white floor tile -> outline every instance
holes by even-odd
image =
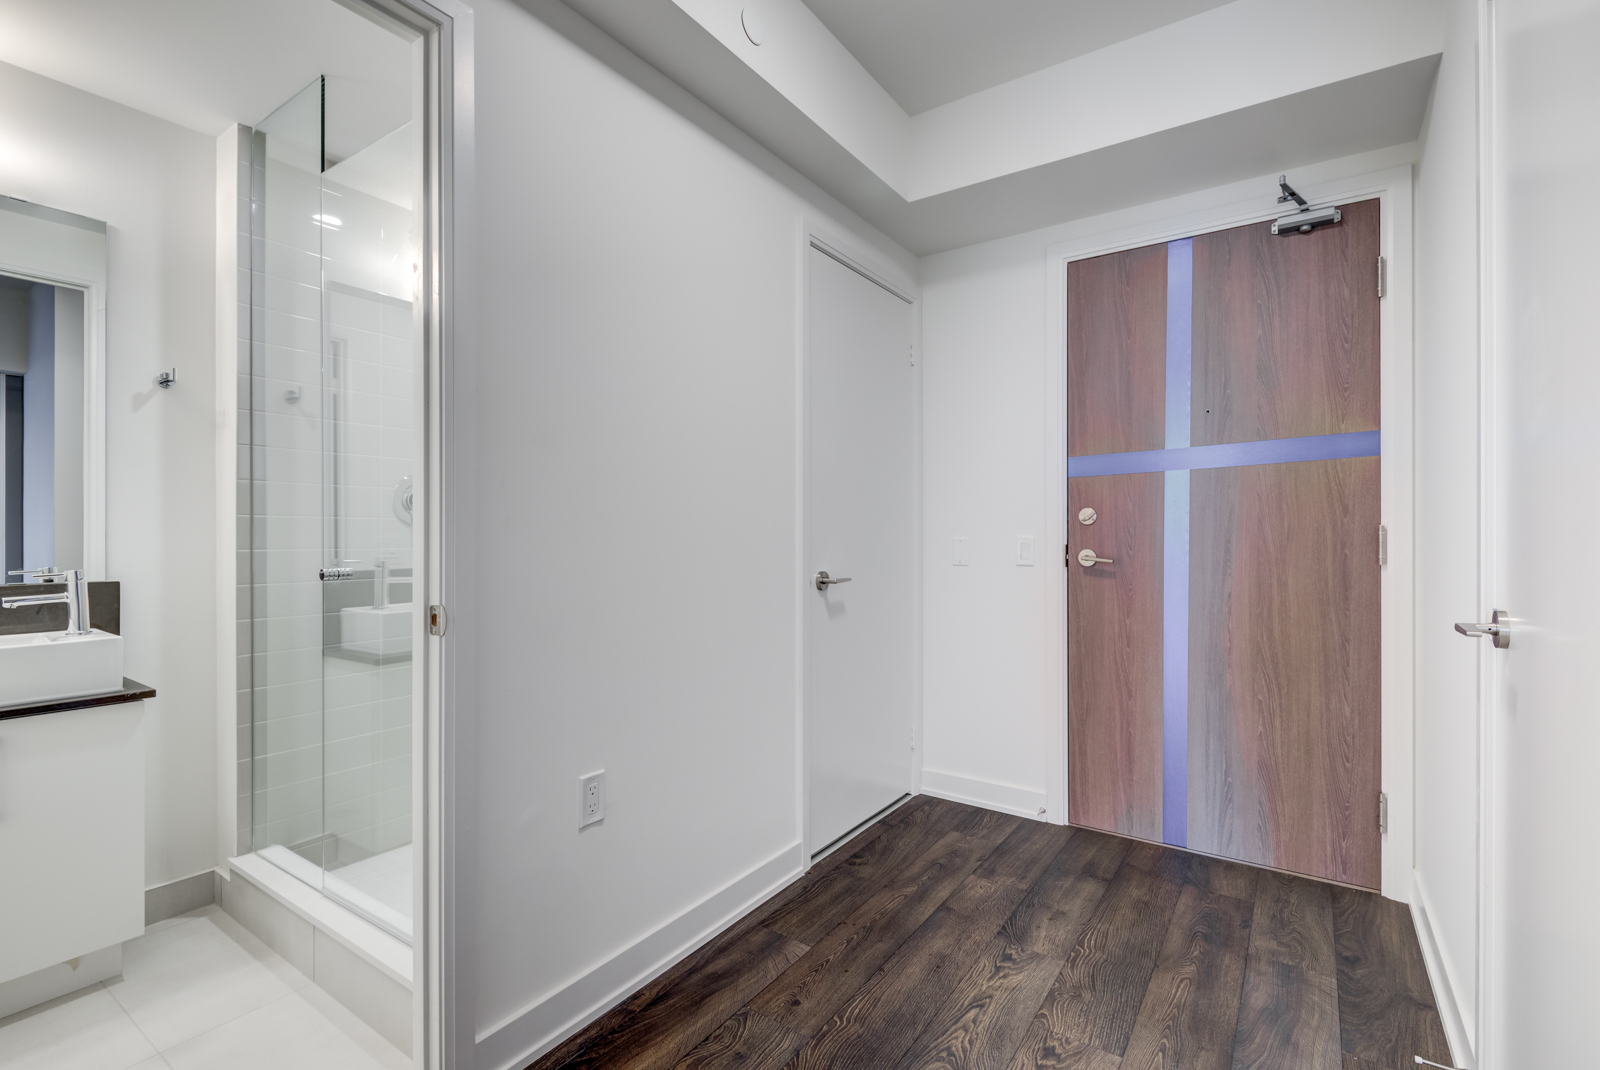
[[[150,1061],[156,1050],[104,987],[95,985],[0,1020],[0,1065],[9,1070],[126,1070],[135,1066],[157,1068],[163,1064]]]
[[[214,906],[187,916],[181,924],[156,928],[125,946],[123,978],[106,982],[105,988],[160,1052],[266,1005],[309,984],[309,980]]]
[[[284,997],[164,1052],[172,1070],[408,1070],[412,1062],[320,989],[312,986]]]

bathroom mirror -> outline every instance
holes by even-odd
[[[25,582],[24,570],[80,568],[98,580],[104,575],[104,326],[107,230],[102,222],[0,195],[0,416],[0,557],[5,583]]]

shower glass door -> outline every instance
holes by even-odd
[[[414,264],[411,124],[389,125],[367,99],[341,119],[338,92],[320,77],[255,128],[251,172],[251,435],[252,848],[264,858],[407,941],[411,935],[412,569],[413,376],[417,348],[412,299]]]

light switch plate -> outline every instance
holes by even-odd
[[[952,564],[956,566],[967,566],[969,562],[968,537],[958,536],[952,539]]]
[[[580,829],[603,820],[605,816],[605,771],[601,770],[580,778]]]
[[[1017,542],[1017,550],[1016,565],[1030,567],[1034,565],[1034,538],[1030,536],[1019,536]]]

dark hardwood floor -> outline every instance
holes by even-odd
[[[534,1070],[722,1070],[907,1070],[973,1068],[988,1070],[1414,1070],[1414,1055],[1449,1064],[1449,1054],[1407,908],[1374,895],[1085,830],[1050,825],[920,796],[864,831],[809,873],[534,1064]]]

